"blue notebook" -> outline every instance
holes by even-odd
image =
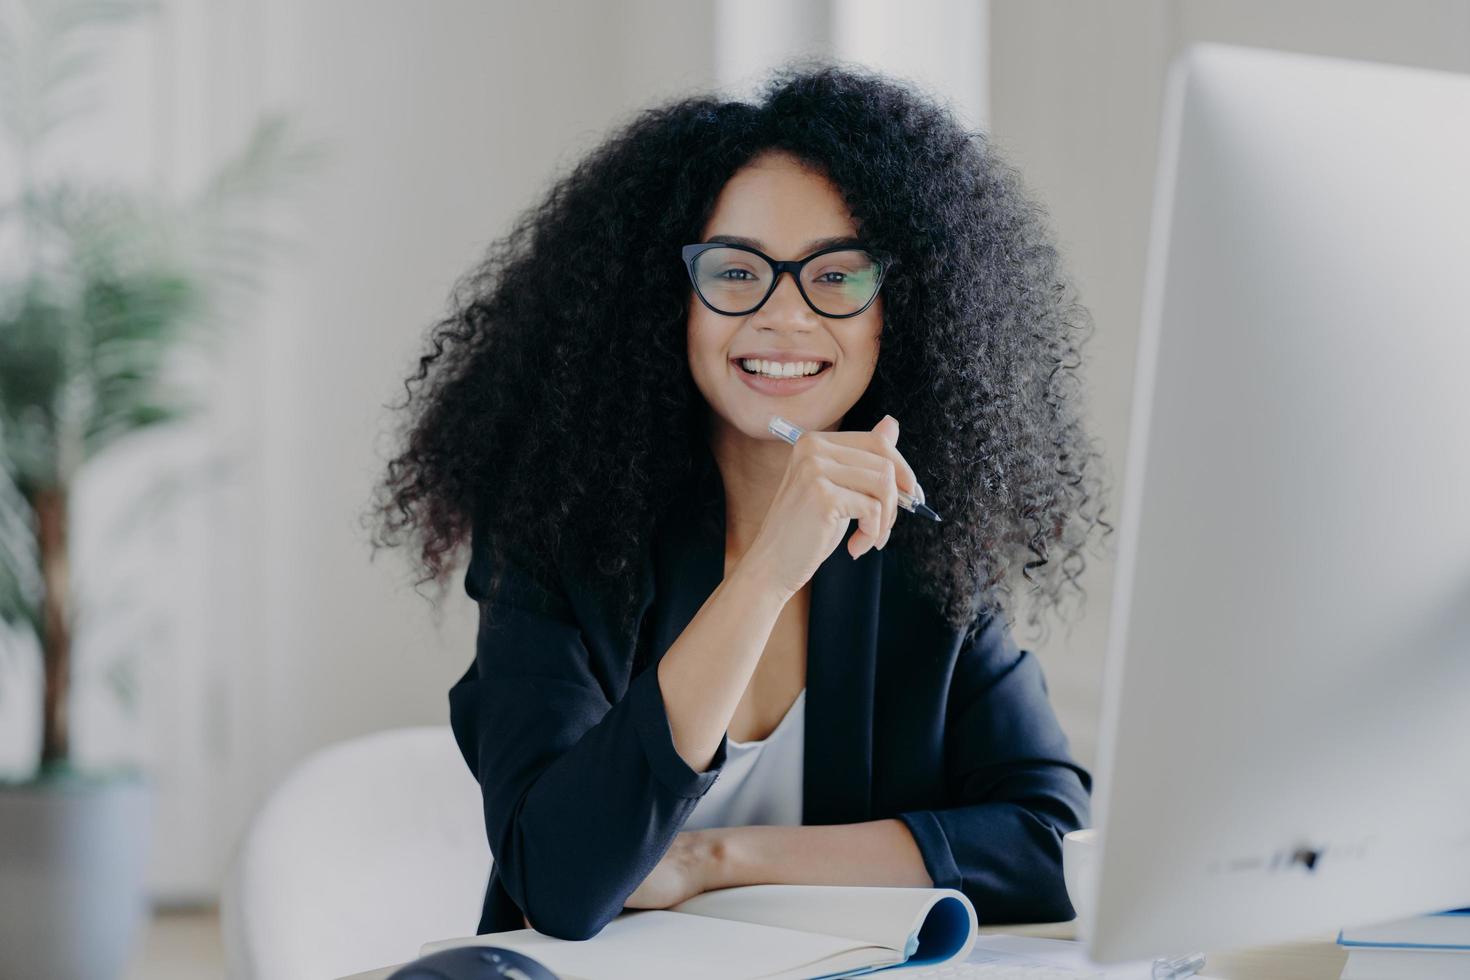
[[[1341,930],[1337,942],[1344,947],[1461,950],[1470,951],[1470,906],[1386,923]]]

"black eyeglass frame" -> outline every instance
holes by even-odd
[[[878,296],[885,278],[896,261],[878,256],[871,249],[855,244],[834,245],[815,252],[799,260],[775,260],[754,247],[726,242],[704,242],[684,245],[681,250],[685,266],[696,296],[704,306],[719,314],[729,316],[747,316],[759,310],[776,290],[782,272],[790,272],[803,299],[813,311],[826,318],[843,319],[859,315],[872,305]],[[695,260],[701,253],[715,248],[735,249],[752,253],[765,260],[773,270],[771,283],[767,291],[755,305],[744,311],[731,313],[714,307],[703,295],[699,287],[694,267]],[[807,263],[825,254],[839,251],[863,251],[868,253],[879,266],[878,276],[872,295],[862,307],[853,312],[845,314],[830,314],[818,308],[806,293],[802,283],[801,272]]]

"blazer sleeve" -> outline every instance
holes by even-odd
[[[988,611],[961,652],[951,681],[945,735],[945,752],[949,797],[956,804],[947,808],[906,812],[899,815],[913,835],[935,886],[959,889],[970,898],[982,923],[1067,921],[1075,917],[1062,876],[1061,841],[1063,834],[1089,825],[1091,776],[1071,758],[1066,738],[1052,710],[1040,665],[1032,653],[1018,649],[1002,617]]]
[[[487,839],[505,889],[538,931],[561,939],[590,939],[623,910],[624,901],[658,864],[697,802],[713,784],[726,761],[727,741],[723,737],[708,769],[698,773],[676,752],[654,663],[629,681],[630,665],[594,662],[564,590],[542,583],[511,561],[493,595],[483,591],[484,556],[473,556],[465,590],[481,605],[474,663],[450,692],[451,725],[462,753],[481,786]]]

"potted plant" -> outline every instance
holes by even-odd
[[[44,673],[40,753],[34,773],[0,783],[0,974],[19,977],[95,978],[122,974],[145,919],[144,871],[151,846],[152,788],[137,765],[92,772],[72,762],[69,717],[73,627],[82,597],[73,597],[68,559],[69,502],[78,473],[103,452],[116,452],[141,431],[186,420],[204,406],[168,377],[186,343],[219,336],[225,308],[239,309],[239,291],[253,291],[273,235],[260,219],[262,197],[286,177],[308,171],[321,150],[294,140],[281,116],[262,118],[241,149],[184,201],[63,176],[45,158],[48,137],[75,113],[77,88],[98,61],[94,29],[155,8],[132,0],[11,4],[0,15],[0,104],[7,145],[20,179],[13,199],[0,202],[0,268],[0,650],[12,657],[39,650]]]

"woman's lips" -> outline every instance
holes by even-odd
[[[749,387],[764,394],[779,396],[787,396],[801,393],[819,384],[832,369],[830,363],[815,375],[776,379],[746,372],[736,361],[730,361],[732,368]]]

